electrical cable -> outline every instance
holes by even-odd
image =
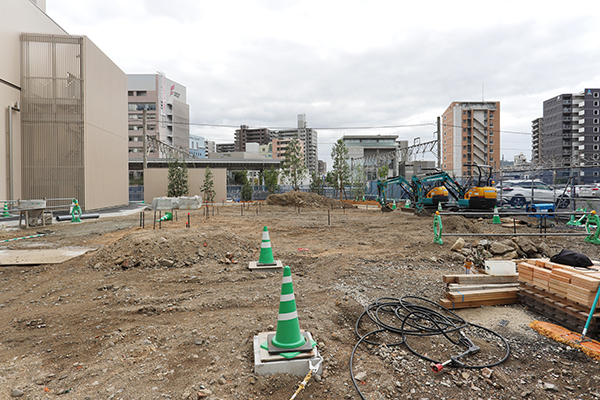
[[[432,363],[433,372],[439,372],[444,366],[471,369],[491,368],[502,363],[508,359],[510,352],[510,346],[507,340],[499,334],[490,329],[468,322],[453,312],[425,298],[414,296],[404,296],[400,298],[383,297],[368,305],[355,322],[355,332],[359,339],[352,351],[349,364],[351,380],[361,399],[365,399],[357,384],[353,370],[355,353],[362,342],[375,346],[395,347],[404,344],[409,351],[419,357]],[[461,354],[447,356],[447,361],[436,359],[429,355],[429,351],[433,352],[433,347],[446,349],[445,345],[439,342],[444,339],[464,350]],[[482,342],[482,348],[487,343],[486,349],[490,349],[491,343],[495,343],[501,356],[490,355],[487,360],[483,357],[472,357],[484,351],[472,341]],[[383,332],[400,336],[401,340],[389,343],[374,341],[372,336]],[[362,336],[360,332],[361,322],[368,320],[377,327]],[[430,347],[423,349],[417,349],[427,345],[429,340]],[[470,358],[470,363],[463,359]]]

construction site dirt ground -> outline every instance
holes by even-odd
[[[385,297],[419,296],[437,302],[445,291],[442,275],[463,273],[463,264],[450,249],[455,238],[444,238],[444,245],[433,244],[432,215],[421,216],[399,211],[382,214],[376,206],[343,209],[330,200],[321,204],[299,201],[290,206],[254,204],[243,210],[239,203],[215,207],[206,219],[203,210],[190,211],[191,227],[186,229],[187,211],[178,211],[178,221],[164,221],[153,230],[153,212],[145,211],[145,229],[140,228],[140,215],[49,225],[52,235],[3,243],[2,249],[47,249],[92,248],[84,255],[59,264],[0,267],[0,399],[16,396],[26,399],[198,399],[219,399],[290,399],[303,377],[280,374],[259,376],[254,373],[253,336],[276,329],[282,280],[281,272],[252,272],[247,268],[250,261],[258,261],[263,227],[268,226],[274,257],[291,267],[300,327],[312,333],[323,359],[323,375],[312,380],[296,399],[360,399],[351,379],[350,358],[358,339],[353,327],[368,304]],[[417,358],[402,345],[388,348],[362,343],[353,360],[359,388],[366,399],[600,399],[600,363],[577,351],[538,334],[528,326],[532,320],[546,320],[520,304],[460,310],[455,312],[466,320],[496,331],[507,339],[512,349],[508,359],[484,375],[480,369],[448,368],[435,375],[427,362]],[[509,229],[481,220],[453,216],[442,219],[444,232],[505,232]],[[566,247],[598,260],[600,247],[584,242],[582,237],[550,237],[543,239],[555,253]],[[35,229],[2,231],[2,240],[34,234]],[[225,263],[227,252],[235,263]],[[400,339],[388,334],[390,342]],[[477,239],[465,236],[467,243]],[[518,228],[535,233],[536,229]]]

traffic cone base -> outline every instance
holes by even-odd
[[[170,212],[166,212],[164,216],[163,216],[155,222],[165,221],[169,221],[173,218],[171,213]]]

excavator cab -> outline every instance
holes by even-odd
[[[464,164],[464,166],[472,167],[476,167],[478,171],[478,179],[477,184],[466,192],[464,198],[469,203],[468,208],[471,209],[493,209],[497,204],[497,192],[495,188],[489,185],[492,170],[490,165]],[[481,168],[488,169],[488,173],[484,180]]]

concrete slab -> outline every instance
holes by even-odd
[[[259,375],[264,375],[278,373],[286,373],[298,376],[305,376],[309,371],[309,360],[314,366],[321,357],[316,345],[310,352],[303,353],[292,359],[288,359],[276,354],[271,354],[266,350],[261,348],[261,344],[267,341],[268,335],[277,332],[264,332],[254,336],[255,373]],[[322,363],[316,374],[321,376],[322,370]],[[312,342],[312,336],[309,332],[303,331],[301,333],[306,333]]]
[[[274,260],[276,264],[277,265],[258,265],[258,262],[252,260],[249,264],[249,269],[253,271],[273,272],[277,272],[283,269],[283,265],[281,261],[279,260]]]
[[[45,249],[35,250],[31,249],[25,250],[0,250],[0,266],[19,265],[30,265],[55,264],[64,262],[88,252],[87,251],[96,250],[92,248],[83,248],[79,249]]]

